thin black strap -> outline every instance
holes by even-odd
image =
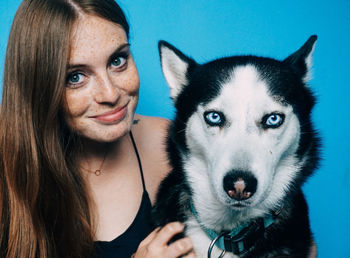
[[[145,191],[146,191],[145,181],[144,178],[143,171],[141,163],[141,161],[137,148],[134,138],[131,131],[130,132],[130,137],[136,154],[139,166],[142,182],[144,192]]]

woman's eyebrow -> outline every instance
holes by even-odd
[[[82,69],[87,67],[87,65],[81,64],[71,64],[73,65],[69,64],[67,68],[67,70]]]
[[[119,54],[119,53],[129,51],[130,44],[128,43],[124,43],[126,44],[123,44],[116,49],[111,55],[110,53],[110,57],[112,58]]]
[[[130,43],[125,43],[121,45],[112,53],[117,53],[124,50],[125,49],[129,49],[130,45]]]
[[[119,53],[126,50],[129,50],[130,44],[131,43],[125,43],[121,45],[116,48],[115,51],[109,56],[114,56]],[[68,64],[67,69],[67,70],[71,70],[79,68],[81,69],[87,67],[87,65],[83,64]]]

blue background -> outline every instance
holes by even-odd
[[[157,48],[157,41],[161,39],[167,40],[201,63],[217,57],[239,54],[254,54],[282,59],[298,49],[310,35],[315,34],[319,36],[314,55],[314,78],[311,82],[311,86],[319,99],[313,114],[314,121],[323,139],[322,165],[304,187],[310,209],[311,224],[318,247],[319,257],[350,257],[350,193],[349,139],[350,125],[349,107],[350,87],[348,79],[350,66],[350,0],[296,0],[292,1],[264,0],[216,0],[119,0],[120,4],[126,13],[131,25],[131,44],[141,78],[141,95],[138,112],[142,114],[172,118],[174,112],[167,87],[161,73]],[[7,1],[1,0],[0,13],[0,69],[3,70],[4,55],[11,22],[20,0]]]

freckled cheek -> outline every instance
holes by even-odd
[[[135,66],[133,66],[132,69],[130,69],[124,74],[122,78],[116,78],[119,79],[119,83],[118,83],[122,89],[130,95],[135,96],[133,95],[138,95],[139,88],[140,84],[140,81],[139,76],[137,70]]]
[[[91,101],[90,98],[89,94],[84,94],[80,93],[76,92],[78,93],[67,93],[66,96],[66,101],[67,107],[65,108],[67,115],[71,118],[75,118],[84,115],[87,110],[88,110],[90,101]]]
[[[138,95],[139,91],[140,83],[138,75],[137,78],[130,79],[127,83],[128,87],[129,88],[131,93],[133,94],[131,95]]]

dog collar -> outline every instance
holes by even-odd
[[[200,220],[197,212],[192,202],[190,202],[191,211],[201,228],[207,235],[211,240],[211,244],[208,251],[209,258],[210,256],[211,250],[214,244],[225,252],[231,252],[237,255],[242,255],[252,247],[255,243],[257,238],[261,237],[264,233],[266,228],[268,228],[274,221],[277,214],[273,215],[269,214],[263,218],[259,218],[250,222],[242,224],[235,228],[230,231],[225,231],[218,234],[214,231],[204,225]]]

